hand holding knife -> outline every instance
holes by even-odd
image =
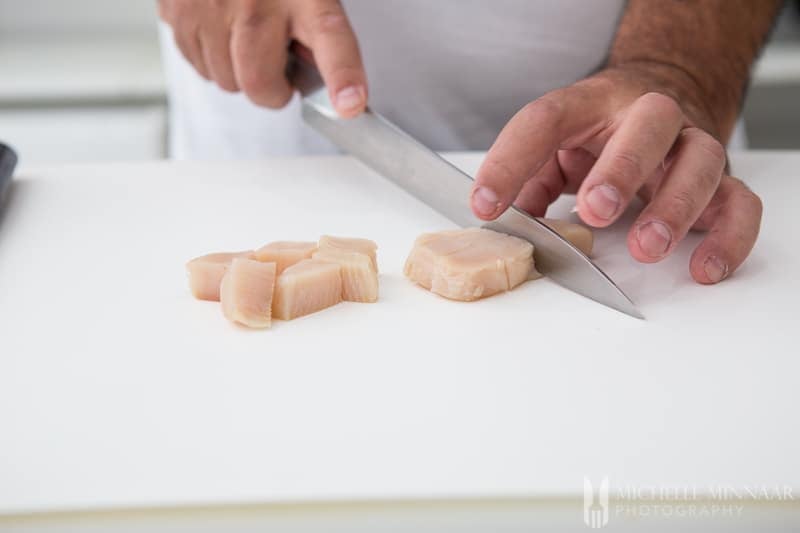
[[[410,136],[385,118],[368,108],[364,112],[353,118],[343,119],[335,111],[321,77],[312,64],[295,54],[291,54],[287,75],[292,84],[303,95],[302,118],[312,127],[371,168],[394,182],[408,192],[460,226],[482,226],[525,239],[534,244],[537,269],[559,284],[584,296],[637,318],[644,318],[633,303],[609,277],[578,249],[546,225],[514,207],[509,207],[502,215],[488,223],[475,217],[469,203],[473,179]]]

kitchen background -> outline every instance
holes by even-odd
[[[166,157],[166,99],[156,27],[156,0],[0,0],[0,138],[15,145],[27,164],[111,160],[136,160]],[[754,78],[744,109],[745,124],[750,148],[800,149],[800,2],[793,0],[786,4],[771,41],[755,69]]]

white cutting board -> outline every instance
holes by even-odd
[[[404,259],[417,233],[451,227],[445,219],[348,158],[278,159],[242,164],[164,163],[22,169],[0,228],[0,513],[36,510],[223,502],[580,494],[583,476],[609,476],[613,485],[652,485],[781,484],[800,489],[800,432],[797,421],[800,356],[797,349],[800,243],[796,214],[800,153],[745,153],[734,157],[735,169],[762,195],[766,206],[762,237],[749,262],[731,279],[716,287],[698,286],[688,278],[687,257],[699,237],[693,235],[663,265],[636,264],[624,251],[624,226],[597,233],[597,261],[632,296],[648,319],[642,322],[582,298],[545,279],[527,284],[511,293],[469,304],[446,301],[412,285],[400,275]],[[346,304],[263,331],[247,331],[224,321],[217,304],[196,301],[188,294],[183,263],[204,252],[251,248],[275,239],[314,239],[323,233],[368,237],[380,243],[381,297],[378,304]],[[477,167],[480,154],[464,154],[454,159],[469,171]],[[549,214],[566,217],[573,200],[565,197]]]

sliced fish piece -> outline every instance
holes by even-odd
[[[253,259],[243,258],[234,258],[222,279],[220,290],[220,300],[224,316],[229,320],[253,328],[267,328],[271,326],[271,312],[276,274],[276,264],[272,262],[261,262]]]
[[[404,274],[408,277],[429,290],[431,289],[434,270],[434,264],[437,257],[450,254],[469,247],[474,240],[478,238],[480,228],[465,228],[467,229],[449,230],[421,234],[416,240],[404,267]]]
[[[186,266],[191,292],[198,300],[220,301],[220,283],[233,258],[254,258],[254,252],[250,250],[241,252],[225,253],[213,253],[198,257],[188,262]]]
[[[369,256],[365,253],[353,252],[331,247],[322,248],[313,254],[313,259],[336,263],[341,267],[342,289],[342,299],[346,301],[369,303],[377,301],[378,295],[378,275]]]
[[[268,244],[255,251],[255,258],[260,261],[267,262],[275,262],[278,275],[290,266],[304,259],[309,259],[317,249],[317,243],[313,242],[291,241],[276,241]]]
[[[546,218],[539,218],[539,220],[548,226],[571,243],[586,255],[591,256],[593,245],[593,233],[590,228],[580,224],[562,220]]]
[[[469,228],[461,230],[452,230],[422,235],[417,239],[405,265],[404,272],[409,278],[439,295],[455,300],[468,301],[486,297],[512,289],[527,280],[536,276],[533,257],[533,245],[522,239],[483,228]]]
[[[367,239],[359,238],[352,238],[323,235],[319,241],[319,250],[330,249],[335,249],[347,251],[364,253],[369,257],[376,272],[378,271],[376,252],[377,246],[375,242]]]
[[[342,299],[342,285],[341,268],[338,263],[316,259],[305,259],[289,267],[278,276],[276,282],[272,313],[275,318],[289,320],[315,312],[339,303]]]

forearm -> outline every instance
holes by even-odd
[[[612,47],[608,67],[644,67],[650,74],[672,88],[672,95],[686,106],[700,108],[696,114],[704,123],[698,125],[724,141],[729,138],[740,110],[749,78],[750,69],[769,32],[781,4],[781,0],[629,0]]]

